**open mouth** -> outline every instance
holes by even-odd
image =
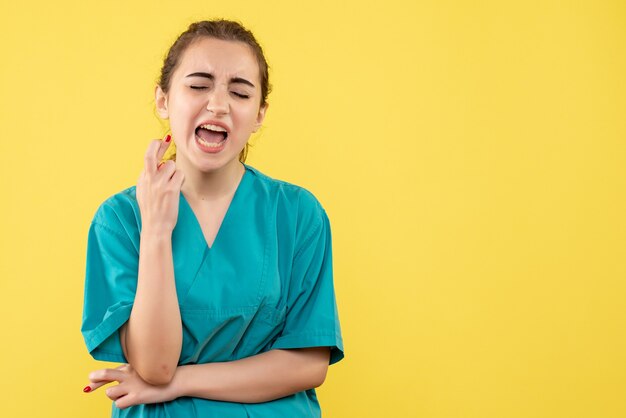
[[[195,134],[199,142],[208,147],[216,147],[222,144],[226,140],[228,136],[228,132],[222,127],[215,125],[205,124],[207,125],[201,125],[196,128]]]

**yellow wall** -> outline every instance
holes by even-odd
[[[153,89],[164,52],[191,21],[215,17],[238,18],[254,32],[266,50],[274,86],[264,130],[254,139],[248,162],[269,175],[308,187],[327,208],[333,230],[336,289],[347,358],[331,368],[326,382],[318,391],[325,417],[498,417],[626,417],[626,308],[626,7],[622,1],[383,1],[264,1],[89,2],[64,0],[55,2],[4,2],[0,9],[1,60],[0,64],[1,210],[0,316],[2,327],[2,416],[108,417],[111,403],[103,391],[82,394],[89,371],[116,365],[91,360],[80,335],[87,227],[96,208],[104,198],[136,182],[148,142],[164,133],[153,111]]]

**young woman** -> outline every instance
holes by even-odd
[[[245,163],[249,136],[260,128],[268,108],[268,67],[262,50],[250,31],[233,21],[217,20],[195,22],[172,44],[164,63],[155,93],[157,114],[170,122],[171,136],[151,142],[145,155],[145,166],[136,184],[106,199],[97,209],[88,233],[85,296],[81,331],[90,354],[97,360],[122,362],[121,367],[92,371],[86,393],[110,382],[119,383],[106,389],[114,417],[319,417],[321,413],[314,388],[324,383],[328,366],[342,359],[344,352],[333,284],[331,230],[326,212],[314,195],[300,186],[271,178]],[[177,151],[171,159],[161,162],[172,141]]]

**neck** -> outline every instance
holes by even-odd
[[[185,161],[178,161],[178,158],[176,164],[184,172],[185,178],[181,190],[187,200],[200,201],[215,200],[230,195],[236,189],[245,171],[245,167],[237,158],[220,168],[206,172],[201,171],[193,168]]]

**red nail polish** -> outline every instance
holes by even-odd
[[[171,140],[171,136],[172,135],[168,134],[165,139],[165,142],[169,142]]]
[[[83,390],[83,392],[89,392],[91,391],[91,387],[90,386],[86,386]]]

